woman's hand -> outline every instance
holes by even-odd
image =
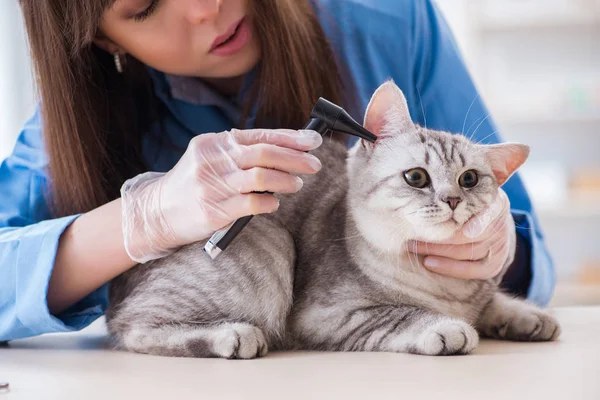
[[[217,134],[203,134],[192,139],[185,153],[175,167],[166,174],[148,173],[140,175],[126,182],[121,189],[125,248],[131,260],[141,263],[166,256],[178,247],[208,238],[214,232],[229,225],[240,217],[275,212],[280,204],[274,195],[254,192],[294,193],[300,190],[303,184],[302,179],[291,174],[313,174],[321,170],[321,163],[316,157],[305,153],[322,145],[322,136],[313,131],[267,130],[235,130]]]
[[[411,242],[407,245],[411,252],[425,256],[424,265],[428,270],[447,276],[466,280],[471,279],[486,280],[496,277],[513,262],[516,246],[516,230],[514,221],[510,212],[510,204],[507,196],[503,190],[499,189],[495,201],[484,211],[467,222],[463,228],[452,237],[442,243]]]

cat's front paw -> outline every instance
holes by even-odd
[[[268,351],[267,342],[262,331],[258,328],[248,324],[239,323],[233,324],[223,328],[215,339],[214,348],[214,352],[220,357],[231,359],[251,359],[265,356]]]
[[[478,345],[479,339],[477,331],[470,325],[462,321],[454,319],[444,319],[428,327],[419,335],[416,345],[410,352],[413,353],[427,355],[451,355],[468,354]]]
[[[489,328],[489,336],[500,339],[505,339],[519,341],[552,341],[557,339],[561,333],[561,329],[557,320],[550,314],[542,310],[532,307],[526,309],[512,315],[507,315],[505,320],[500,320]]]

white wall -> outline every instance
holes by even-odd
[[[32,114],[35,106],[33,83],[31,68],[23,24],[17,0],[0,0],[0,161],[9,155],[12,150],[15,141],[23,125]]]

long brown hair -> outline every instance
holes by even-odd
[[[40,92],[45,146],[49,158],[50,196],[53,215],[58,216],[86,212],[118,197],[121,183],[144,170],[141,154],[141,140],[151,124],[160,119],[161,109],[152,91],[151,82],[144,65],[129,56],[124,74],[117,74],[112,56],[92,45],[103,13],[116,0],[21,0]],[[261,48],[261,63],[245,113],[258,103],[257,126],[269,125],[290,128],[301,128],[318,96],[343,105],[343,86],[340,70],[310,0],[250,0],[255,29]]]

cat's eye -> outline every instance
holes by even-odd
[[[411,186],[417,188],[424,188],[430,185],[430,178],[428,174],[424,169],[420,168],[415,168],[404,172],[404,178],[407,183]]]
[[[473,170],[469,170],[465,172],[459,177],[459,184],[461,187],[469,189],[474,187],[478,184],[479,180],[479,178],[477,172]]]

